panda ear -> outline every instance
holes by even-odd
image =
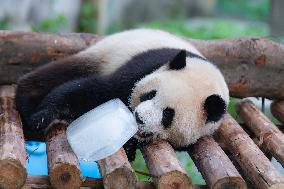
[[[169,69],[174,70],[178,70],[183,69],[186,65],[186,50],[182,50],[173,58],[174,59],[170,61],[169,65]]]
[[[225,101],[221,98],[222,97],[216,94],[214,94],[206,98],[204,105],[204,109],[206,114],[207,114],[207,118],[206,123],[211,122],[216,122],[220,120],[222,118],[226,111],[226,105]]]

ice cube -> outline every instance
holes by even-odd
[[[67,129],[67,138],[70,145],[77,156],[80,160],[95,161],[99,160],[111,155],[117,151],[137,132],[138,128],[134,116],[124,104],[121,100],[117,99],[113,99],[91,110],[80,117],[71,123]]]

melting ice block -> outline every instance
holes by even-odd
[[[96,161],[104,158],[116,152],[137,132],[138,128],[134,116],[124,104],[121,100],[117,99],[113,99],[91,110],[80,117],[71,123],[67,129],[67,138],[70,145],[77,156],[79,160],[88,161]]]

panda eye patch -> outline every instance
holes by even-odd
[[[173,118],[175,114],[175,110],[171,108],[167,107],[167,108],[163,110],[162,124],[164,127],[165,128],[169,128],[171,126],[173,119]]]
[[[157,91],[155,90],[153,90],[140,96],[140,102],[143,102],[144,101],[153,99],[156,95]]]

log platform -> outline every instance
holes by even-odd
[[[258,141],[258,145],[266,151],[271,154],[283,165],[284,165],[284,136],[282,132],[250,101],[248,100],[244,100],[237,104],[237,108],[236,109],[238,113],[245,123],[245,126],[247,126],[249,130],[253,132],[253,134],[257,137]]]
[[[21,121],[13,100],[15,91],[15,84],[18,77],[40,65],[45,64],[50,61],[70,56],[103,38],[92,34],[66,34],[62,35],[42,33],[20,32],[0,32],[0,90],[0,189],[15,189],[19,188],[30,189],[66,189],[89,188],[104,189],[120,188],[127,189],[224,189],[244,189],[248,188],[271,189],[284,189],[284,176],[280,174],[262,151],[269,152],[284,165],[284,140],[283,133],[250,102],[242,101],[238,106],[238,112],[245,122],[244,129],[229,115],[225,116],[221,125],[214,137],[208,136],[201,138],[187,150],[205,179],[206,185],[202,186],[193,185],[190,178],[187,174],[177,158],[171,145],[165,141],[156,141],[143,147],[142,152],[153,181],[145,182],[138,181],[134,171],[129,162],[123,149],[108,157],[97,162],[103,179],[95,179],[82,177],[77,158],[67,142],[65,130],[67,125],[60,125],[48,133],[46,141],[47,145],[48,164],[49,176],[27,176],[25,165],[26,155]],[[284,82],[283,78],[284,68],[284,46],[263,38],[237,38],[233,39],[205,41],[189,39],[207,58],[214,61],[221,69],[229,86],[231,95],[235,97],[258,96],[265,97],[275,100],[271,107],[272,113],[280,122],[284,123]],[[257,137],[258,141],[254,142],[246,132],[251,132]]]

